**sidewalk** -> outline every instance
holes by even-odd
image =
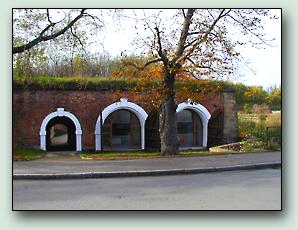
[[[18,161],[13,163],[13,179],[68,179],[91,178],[121,177],[134,176],[172,175],[177,174],[202,173],[221,171],[242,170],[277,167],[281,167],[281,152],[264,152],[262,153],[247,153],[223,155],[180,157],[171,157],[144,159],[118,160],[81,160],[77,155],[73,154],[69,156],[64,155],[60,157],[50,155],[38,160],[22,162]]]

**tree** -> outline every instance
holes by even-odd
[[[249,86],[251,87],[247,87],[247,89],[244,93],[244,97],[245,103],[247,103],[251,105],[256,104],[260,105],[261,104],[265,103],[266,98],[267,94],[265,90],[261,87],[255,86]]]
[[[267,98],[266,96],[266,101],[268,105],[269,105],[272,110],[280,110],[281,108],[281,88],[279,87],[272,87],[269,90]]]
[[[104,10],[82,9],[13,9],[13,46],[12,50],[13,56],[13,60],[14,76],[22,75],[27,77],[39,75],[54,76],[65,74],[71,77],[73,71],[73,67],[77,56],[85,60],[91,57],[90,48],[92,44],[100,45],[102,41],[101,36],[97,36],[102,30],[105,25],[103,19],[118,13],[118,10]],[[77,72],[73,74],[79,75]],[[96,41],[93,40],[96,36]]]
[[[42,75],[44,69],[47,69],[47,58],[45,55],[44,50],[45,49],[41,48],[38,49],[34,47],[29,51],[31,52],[24,52],[14,56],[14,61],[15,65],[13,69],[13,75],[16,77],[22,76],[26,76],[30,77],[34,75]]]
[[[268,10],[238,9],[190,9],[186,10],[182,9],[176,15],[174,19],[176,22],[172,23],[168,20],[162,20],[160,11],[156,16],[147,16],[141,20],[137,18],[137,25],[152,32],[150,37],[146,32],[146,37],[138,39],[139,44],[143,40],[143,45],[147,45],[153,57],[142,66],[134,65],[141,70],[154,63],[161,63],[162,67],[163,99],[159,111],[159,118],[160,122],[159,127],[161,142],[161,150],[162,154],[175,154],[178,148],[177,141],[176,114],[176,107],[174,85],[175,81],[181,72],[191,77],[197,78],[208,77],[212,78],[226,76],[230,74],[235,70],[237,62],[241,57],[239,52],[237,52],[237,47],[249,43],[255,47],[269,43],[262,31],[262,18],[269,15]],[[233,40],[230,31],[238,32],[237,39]]]
[[[88,13],[87,9],[75,10],[66,10],[62,11],[50,9],[14,9],[13,12],[14,16],[13,21],[13,44],[12,53],[15,54],[24,52],[36,46],[42,42],[50,41],[55,39],[65,34],[69,33],[73,37],[83,46],[83,43],[80,36],[75,29],[75,25],[80,21],[87,18],[91,18],[94,21],[89,21],[99,29],[102,27],[102,22],[99,18]]]

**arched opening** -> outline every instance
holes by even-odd
[[[57,151],[70,150],[82,151],[82,132],[80,123],[78,119],[71,113],[64,110],[64,108],[58,108],[57,111],[51,113],[46,116],[41,123],[39,135],[40,135],[40,149],[45,151],[48,150],[53,150]]]
[[[98,117],[95,127],[95,146],[97,151],[101,151],[102,148],[107,149],[115,149],[113,147],[113,119],[115,123],[113,116],[118,116],[116,115],[109,116],[119,110],[123,110],[129,113],[129,120],[126,112],[126,117],[126,124],[130,123],[127,127],[131,130],[135,130],[136,133],[137,134],[131,134],[132,137],[129,137],[129,142],[132,142],[131,146],[128,148],[138,149],[145,149],[145,122],[148,115],[141,107],[134,103],[130,102],[125,98],[121,98],[119,102],[116,102],[106,107]],[[141,147],[133,143],[137,143],[138,137],[139,136],[138,132],[140,132],[140,137]],[[123,122],[125,121],[120,121],[120,125],[116,125],[116,127],[123,127]],[[140,126],[140,131],[137,131],[139,126]],[[117,142],[117,138],[115,138],[114,142]],[[126,150],[127,148],[120,148]],[[110,121],[105,121],[108,119]],[[114,131],[116,130],[114,126]],[[102,142],[105,141],[105,143]]]
[[[102,146],[104,150],[127,150],[140,149],[142,148],[141,143],[141,126],[139,120],[135,114],[129,110],[123,109],[118,109],[108,115],[104,122],[102,126]]]
[[[75,125],[70,118],[66,117],[54,117],[47,123],[46,128],[46,150],[49,151],[72,151],[76,150],[76,129]]]
[[[224,113],[222,108],[219,108],[213,112],[208,124],[208,147],[212,147],[214,146],[223,144],[223,136],[224,118]]]
[[[176,110],[177,114],[178,113],[184,110],[190,110],[192,114],[194,114],[198,116],[191,115],[191,121],[196,123],[196,125],[191,126],[190,129],[192,129],[194,133],[197,132],[193,138],[199,138],[199,134],[203,138],[197,140],[198,145],[203,147],[207,147],[208,129],[208,123],[211,116],[209,112],[203,105],[196,103],[192,103],[189,99],[188,102],[184,102],[179,104]],[[188,115],[188,121],[186,119],[185,122],[186,124],[190,120],[190,115]],[[202,130],[201,133],[198,131]],[[200,128],[201,125],[201,130]]]
[[[149,114],[146,120],[145,125],[145,149],[149,151],[160,151],[161,145],[160,141],[159,124],[159,115],[158,110],[152,110]]]
[[[200,118],[197,113],[192,110],[188,109],[186,109],[177,113],[177,129],[178,141],[179,147],[198,147],[202,146],[202,141],[203,133],[202,122]]]

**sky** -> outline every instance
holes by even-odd
[[[271,38],[275,38],[276,40],[272,42],[272,46],[266,46],[265,49],[260,49],[244,48],[241,52],[245,59],[246,60],[251,62],[251,68],[255,71],[249,71],[248,68],[243,68],[242,72],[246,76],[238,78],[237,82],[242,82],[248,85],[260,85],[265,88],[273,85],[280,86],[281,84],[281,17],[280,10],[275,10],[275,13],[279,16],[279,20],[266,20],[265,27],[265,32],[267,36]]]
[[[265,22],[264,31],[268,38],[273,38],[277,39],[272,44],[272,46],[266,46],[265,49],[259,49],[248,47],[241,48],[240,52],[244,59],[245,63],[249,63],[247,68],[246,64],[242,64],[236,75],[231,78],[232,81],[237,82],[241,82],[247,85],[254,85],[261,86],[266,89],[267,88],[274,85],[279,86],[281,85],[281,10],[271,10],[280,18],[276,20],[267,19]],[[113,22],[109,22],[105,29],[105,38],[103,42],[104,50],[108,51],[113,56],[119,56],[122,51],[132,49],[133,46],[131,44],[135,33],[132,29],[132,24],[127,22],[125,23],[121,22],[121,28],[115,29],[113,26]]]

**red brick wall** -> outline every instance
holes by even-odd
[[[39,147],[39,129],[44,118],[49,114],[56,111],[60,107],[74,114],[80,122],[83,134],[82,136],[83,146],[84,149],[95,149],[95,143],[94,136],[96,120],[101,112],[109,105],[116,102],[116,96],[111,92],[83,91],[41,91],[15,90],[13,93],[13,148],[28,147]],[[200,102],[199,103],[205,106],[211,114],[218,108],[223,108],[223,98],[221,92]],[[145,106],[143,102],[131,100],[130,93],[125,91],[122,96],[144,108],[148,115],[151,109]]]

